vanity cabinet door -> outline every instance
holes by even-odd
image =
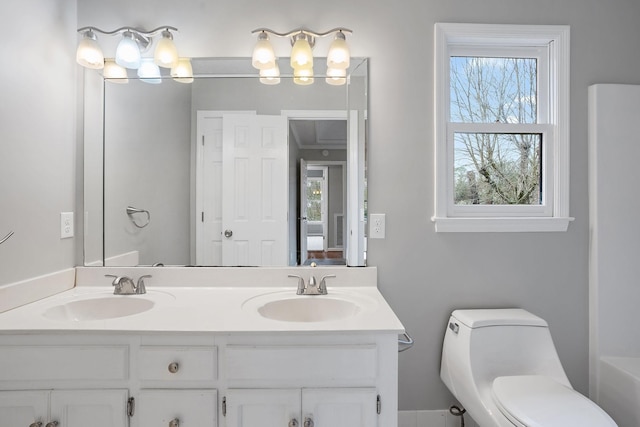
[[[4,426],[19,427],[28,427],[39,422],[44,426],[48,420],[48,411],[49,391],[0,391],[0,425]]]
[[[200,389],[196,390],[186,389],[146,389],[141,391],[139,397],[136,398],[136,410],[132,420],[131,427],[217,427],[217,391],[210,389]]]
[[[375,427],[377,423],[377,391],[373,388],[328,388],[324,389],[302,389],[302,416],[303,422],[308,419],[313,421],[313,427]]]
[[[303,427],[300,417],[301,397],[300,389],[228,389],[226,397],[226,408],[227,427]]]
[[[52,422],[57,422],[59,426],[70,427],[128,427],[128,420],[126,408],[128,395],[128,390],[35,390],[31,391],[0,391],[0,426],[15,427],[43,427]]]
[[[128,427],[127,406],[128,390],[52,390],[50,399],[51,411],[49,421],[58,421],[60,427]]]

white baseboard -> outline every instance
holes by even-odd
[[[416,411],[399,411],[398,416],[398,427],[461,427],[461,421],[460,417],[451,415],[448,410],[420,410]],[[478,427],[476,423],[472,420],[470,416],[464,415],[465,427]]]

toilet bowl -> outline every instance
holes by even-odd
[[[440,376],[447,387],[480,427],[616,427],[615,422],[596,404],[572,388],[560,362],[546,322],[542,319],[522,309],[482,309],[478,310],[454,310],[448,322],[443,345]]]

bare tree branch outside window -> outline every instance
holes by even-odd
[[[542,171],[541,165],[542,145],[542,135],[535,133],[519,133],[516,129],[513,133],[471,132],[455,132],[454,139],[455,204],[462,205],[514,205],[539,205],[542,201],[541,187]],[[450,121],[460,123],[487,123],[526,124],[537,123],[537,62],[535,58],[451,57],[450,68]]]

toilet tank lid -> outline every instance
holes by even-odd
[[[522,309],[466,309],[464,310],[457,310],[453,311],[452,316],[467,327],[472,328],[477,328],[491,326],[509,325],[514,326],[532,326],[547,327],[548,325],[545,320]]]

